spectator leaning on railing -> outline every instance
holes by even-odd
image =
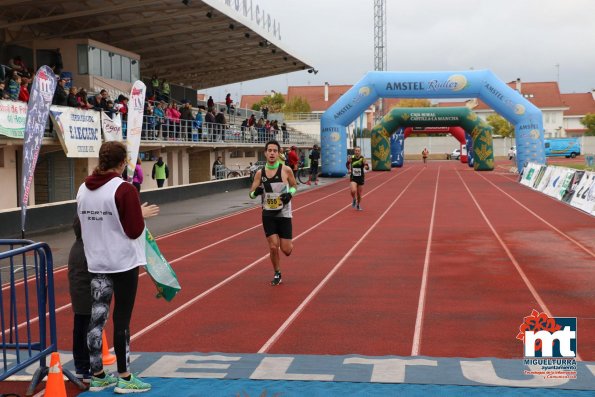
[[[69,93],[67,97],[67,106],[70,107],[78,108],[79,104],[77,98],[77,94],[78,92],[77,87],[73,86],[69,89]]]

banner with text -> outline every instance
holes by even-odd
[[[131,90],[130,98],[128,104],[127,133],[127,149],[129,158],[128,159],[128,174],[130,182],[134,173],[135,167],[139,152],[142,128],[145,101],[146,87],[142,81],[136,81]]]
[[[72,158],[89,158],[98,157],[99,149],[101,145],[101,127],[100,112],[69,107],[57,106],[51,106],[50,113],[53,120],[56,131],[67,157]]]
[[[33,80],[27,112],[23,146],[22,176],[21,205],[21,226],[24,237],[26,218],[26,214],[30,190],[39,153],[48,116],[50,106],[57,83],[56,77],[54,73],[47,65],[40,67]]]
[[[13,138],[18,138],[22,139],[24,137],[27,109],[27,103],[18,101],[0,100],[0,134]]]
[[[122,142],[123,138],[121,117],[120,113],[115,114],[111,118],[107,113],[101,112],[101,116],[102,128],[104,136],[105,141],[115,141]]]

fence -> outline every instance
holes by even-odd
[[[26,395],[32,395],[37,385],[47,374],[49,369],[46,365],[46,357],[57,350],[57,343],[52,253],[47,243],[34,243],[28,240],[0,240],[0,283],[3,287],[0,291],[0,322],[2,342],[2,369],[0,373],[0,382],[39,361],[40,365],[33,376]],[[82,389],[86,387],[71,373],[64,369],[64,374]]]

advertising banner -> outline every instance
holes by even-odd
[[[101,118],[102,128],[104,136],[105,141],[115,141],[122,142],[123,138],[121,117],[120,113],[116,113],[111,118],[107,113],[101,112]]]
[[[21,139],[24,138],[24,134],[27,112],[27,103],[18,101],[0,100],[0,134],[13,138],[17,138]]]
[[[538,164],[534,163],[528,163],[525,167],[523,171],[523,175],[521,180],[521,184],[532,187],[535,180],[537,176],[538,172],[540,166]]]
[[[133,175],[139,151],[141,137],[143,118],[145,100],[146,88],[145,84],[141,81],[136,81],[132,88],[128,104],[127,133],[127,138],[128,162],[128,177],[130,181]]]
[[[586,212],[591,213],[595,210],[595,173],[591,172],[585,172],[578,185],[575,193],[570,202],[571,205]]]
[[[559,189],[562,181],[566,172],[566,168],[560,167],[555,167],[550,177],[547,185],[542,192],[547,195],[551,197],[555,197],[556,193]]]
[[[69,107],[57,106],[51,106],[50,113],[58,136],[67,157],[72,158],[87,158],[98,157],[101,144],[101,127],[100,112],[92,110],[81,109]]]
[[[21,208],[21,224],[23,235],[25,230],[26,214],[30,190],[39,153],[48,116],[50,106],[57,83],[54,73],[47,65],[40,67],[33,80],[27,111],[24,135],[22,173]]]
[[[545,170],[541,179],[539,183],[536,187],[536,190],[543,192],[545,190],[549,183],[551,177],[556,167],[554,166],[548,166]]]

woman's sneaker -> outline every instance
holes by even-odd
[[[84,383],[88,383],[87,384],[91,382],[92,375],[90,371],[90,370],[85,371],[83,370],[79,371],[76,371],[76,375],[77,379]]]
[[[124,394],[145,392],[151,390],[151,385],[142,381],[141,379],[132,374],[131,373],[129,382],[122,378],[118,378],[117,385],[114,389],[115,393]]]
[[[103,379],[92,375],[90,384],[89,391],[100,391],[110,387],[115,386],[118,382],[118,378],[106,373]]]
[[[275,274],[273,280],[271,281],[271,285],[274,286],[276,286],[282,283],[281,273],[279,272],[275,272]]]

